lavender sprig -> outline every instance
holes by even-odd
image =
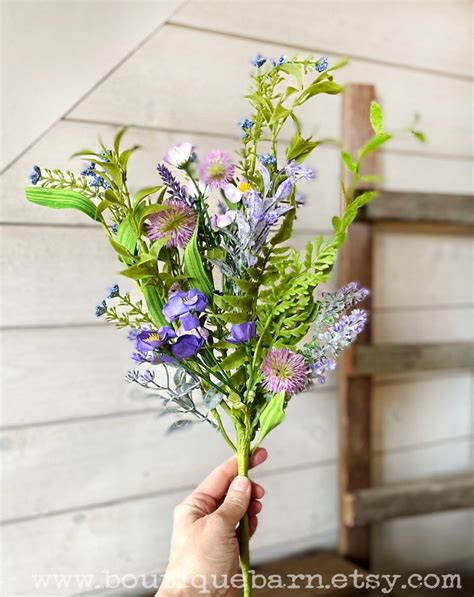
[[[189,205],[191,205],[185,189],[176,179],[168,168],[163,164],[158,164],[157,169],[161,178],[167,187],[167,191],[173,199],[181,201]]]

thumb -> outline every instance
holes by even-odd
[[[223,518],[226,523],[234,529],[247,511],[250,503],[251,493],[251,482],[246,476],[236,476],[230,486],[223,503],[221,505],[216,512]]]

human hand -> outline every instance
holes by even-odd
[[[221,587],[238,571],[239,547],[236,531],[238,523],[247,511],[249,516],[250,535],[253,535],[257,527],[257,516],[263,507],[259,500],[265,493],[263,487],[255,483],[251,483],[247,477],[237,476],[237,459],[233,457],[218,467],[187,497],[175,509],[169,564],[157,597],[164,597],[182,595],[198,595],[205,587],[208,594],[226,596],[232,594],[232,589]],[[263,463],[267,457],[267,451],[259,447],[249,460],[251,468]]]

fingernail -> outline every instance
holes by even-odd
[[[238,476],[236,477],[235,477],[232,483],[232,489],[233,489],[237,491],[246,492],[249,488],[250,483],[247,477],[243,476]]]

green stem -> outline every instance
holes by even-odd
[[[243,581],[243,597],[251,597],[252,592],[251,588],[250,565],[250,551],[249,547],[250,535],[248,514],[246,512],[239,525],[238,534],[240,553],[240,564]],[[250,440],[249,436],[250,430],[244,425],[238,425],[236,429],[237,435],[237,449],[238,471],[238,475],[248,476],[249,461],[250,453]]]
[[[211,412],[216,421],[220,431],[224,439],[234,452],[238,451],[236,447],[228,435],[226,431],[219,413],[217,408],[211,410]]]

